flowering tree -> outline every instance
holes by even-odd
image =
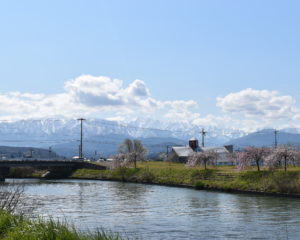
[[[196,152],[192,153],[188,158],[187,164],[186,165],[190,167],[194,167],[198,165],[204,165],[204,168],[207,169],[207,164],[211,163],[218,158],[218,154],[214,151],[208,150],[210,151]]]
[[[239,152],[231,152],[233,153],[228,153],[227,156],[227,160],[233,165],[237,165],[239,157]]]
[[[292,162],[293,166],[295,166],[299,165],[300,161],[300,150],[298,149],[296,149],[294,150],[295,158]]]
[[[266,159],[266,164],[270,169],[275,168],[282,165],[283,164],[285,172],[286,170],[287,172],[287,165],[292,163],[295,164],[296,155],[296,151],[290,146],[281,146],[279,147],[274,149],[271,153]]]
[[[126,166],[128,163],[126,159],[126,155],[121,153],[117,154],[111,157],[113,159],[112,163],[111,168],[114,169]]]
[[[136,165],[137,161],[141,161],[145,159],[145,156],[147,152],[147,150],[139,140],[135,140],[125,139],[123,143],[119,146],[119,152],[121,153],[124,158],[124,164],[134,163],[134,167],[136,168]]]
[[[161,152],[160,154],[159,152],[158,159],[164,161],[168,161],[168,157],[166,153],[165,152]]]
[[[248,147],[242,152],[238,153],[238,168],[240,169],[244,169],[248,166],[251,166],[254,162],[257,167],[257,170],[260,171],[260,166],[265,159],[268,155],[269,153],[269,149],[265,148],[253,147]]]

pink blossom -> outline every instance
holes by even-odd
[[[211,163],[218,158],[218,154],[214,151],[205,151],[201,152],[195,152],[191,154],[188,158],[188,162],[187,162],[186,166],[193,167],[194,167],[198,165],[204,165],[204,168],[207,169],[207,164]]]

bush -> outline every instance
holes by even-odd
[[[199,182],[196,182],[195,187],[195,189],[200,190],[204,189],[205,188],[205,184],[201,181],[197,181]]]
[[[300,191],[299,180],[298,173],[294,172],[277,172],[274,176],[273,175],[271,187],[272,185],[276,191],[283,193],[299,193]]]
[[[148,183],[152,183],[155,179],[155,175],[151,172],[149,168],[146,168],[144,169],[140,172],[139,177],[140,178],[142,182]]]
[[[23,178],[28,177],[32,177],[34,172],[35,172],[34,168],[28,167],[12,167],[10,170],[9,175],[7,176],[12,177],[18,177]]]
[[[127,181],[128,180],[140,171],[139,169],[135,168],[119,167],[118,168],[112,171],[112,176],[123,181]]]

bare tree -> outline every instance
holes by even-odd
[[[218,154],[214,151],[210,150],[209,151],[197,152],[193,152],[188,158],[187,164],[186,165],[190,167],[194,167],[198,165],[204,165],[205,170],[207,169],[207,165],[210,163],[211,163],[218,158]]]
[[[134,168],[138,167],[137,166],[137,161],[143,161],[147,152],[147,150],[139,140],[137,140],[125,139],[123,143],[119,146],[119,152],[124,155],[125,159],[124,162],[129,164],[134,163]]]
[[[252,147],[248,147],[242,152],[238,153],[238,167],[239,169],[243,169],[247,167],[247,166],[251,166],[254,163],[256,166],[258,171],[260,171],[260,167],[261,165],[268,155],[270,151],[270,150],[266,148]]]
[[[19,215],[29,215],[33,212],[37,205],[37,200],[35,199],[27,199],[24,194],[25,186],[24,184],[3,184],[1,185],[0,186],[0,209],[12,214],[16,213]]]
[[[20,203],[21,198],[24,192],[24,186],[22,185],[2,185],[0,188],[0,209],[8,212],[11,213],[15,212],[15,211]]]

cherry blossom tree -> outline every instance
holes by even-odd
[[[205,170],[207,169],[207,165],[210,163],[211,163],[218,158],[218,154],[214,151],[210,150],[206,151],[200,152],[195,152],[190,155],[189,154],[188,160],[186,165],[190,167],[194,167],[198,165],[204,165]]]
[[[258,171],[260,171],[260,167],[268,155],[270,151],[270,150],[266,148],[254,147],[246,147],[243,152],[239,152],[238,155],[238,167],[240,170],[252,165],[254,163],[256,166]]]
[[[113,160],[111,166],[112,169],[116,169],[122,167],[124,167],[128,165],[128,163],[126,159],[126,154],[120,153],[118,154],[117,154],[111,157]]]
[[[298,148],[299,149],[294,149],[295,157],[295,159],[293,161],[293,166],[296,166],[300,164],[300,149]]]
[[[140,161],[145,160],[145,156],[147,152],[147,150],[139,140],[137,140],[125,139],[123,143],[119,146],[119,153],[122,154],[123,154],[124,160],[124,164],[127,164],[134,163],[134,167],[135,169],[137,165],[137,161]]]
[[[282,165],[284,166],[284,170],[287,171],[287,167],[290,163],[291,164],[295,165],[296,155],[297,155],[295,150],[290,146],[281,146],[272,150],[270,154],[266,159],[266,167],[267,165],[270,169],[275,168]]]
[[[239,156],[239,152],[234,152],[236,151],[229,153],[227,155],[227,160],[233,165],[237,165],[238,163]]]
[[[160,154],[159,152],[158,159],[164,161],[168,161],[168,157],[166,153],[165,152],[161,152]]]

